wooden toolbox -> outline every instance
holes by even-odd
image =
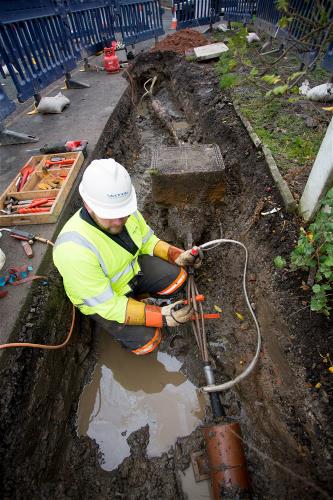
[[[53,223],[57,221],[71,188],[84,160],[83,152],[70,152],[57,154],[33,156],[29,160],[4,192],[0,195],[0,226],[11,226],[29,224],[36,224]],[[46,206],[42,205],[38,205],[39,199],[48,199]],[[19,186],[24,176],[24,172],[26,172],[25,182],[23,186]],[[29,208],[28,200],[32,201],[33,208]],[[33,209],[39,208],[44,210],[42,211]],[[3,211],[11,212],[6,215]],[[15,202],[10,204],[11,199]],[[38,199],[37,206],[35,206]]]

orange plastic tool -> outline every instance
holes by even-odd
[[[47,168],[51,166],[59,166],[61,169],[61,166],[69,166],[73,164],[75,160],[73,159],[59,159],[54,161],[50,160],[46,161],[45,166]]]
[[[202,294],[198,294],[200,295],[196,295],[196,302],[204,302],[205,298],[206,297]],[[184,300],[184,304],[186,305],[188,304],[188,300]]]
[[[200,319],[218,319],[222,316],[218,313],[204,313],[202,316],[201,314],[193,315],[191,318],[191,320]]]

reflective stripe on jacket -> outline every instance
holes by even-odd
[[[74,305],[78,307],[83,314],[98,314],[106,319],[124,323],[128,298],[124,295],[130,291],[129,281],[141,270],[137,259],[140,254],[153,255],[153,249],[159,240],[154,234],[138,211],[131,215],[126,222],[126,227],[130,236],[138,248],[134,256],[97,228],[82,219],[79,210],[65,225],[57,239],[53,251],[53,261],[63,278],[64,285],[67,295]]]

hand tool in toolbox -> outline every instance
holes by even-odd
[[[70,152],[77,152],[82,151],[85,158],[87,155],[87,149],[88,141],[84,140],[77,140],[73,141],[67,141],[65,144],[61,143],[50,145],[45,145],[39,149],[26,150],[29,152],[38,152],[44,154],[52,154]]]
[[[5,209],[0,211],[2,213],[9,215],[17,213],[29,213],[25,211],[22,211],[22,209],[30,209],[43,206],[43,208],[52,207],[55,197],[40,198],[27,200],[18,200],[14,198],[7,199],[4,203]]]
[[[20,175],[16,183],[16,187],[18,192],[21,191],[24,186],[28,180],[31,174],[35,171],[35,167],[31,166],[30,163],[25,164],[20,170]]]
[[[58,168],[67,167],[73,165],[75,159],[69,159],[61,157],[54,157],[45,162],[44,168],[48,169],[50,167],[55,166]]]

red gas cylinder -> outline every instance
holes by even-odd
[[[113,41],[111,47],[108,47],[104,48],[104,54],[103,65],[106,72],[108,72],[112,73],[120,71],[120,65],[119,60],[116,54],[115,53],[116,47],[116,43],[117,42]]]

